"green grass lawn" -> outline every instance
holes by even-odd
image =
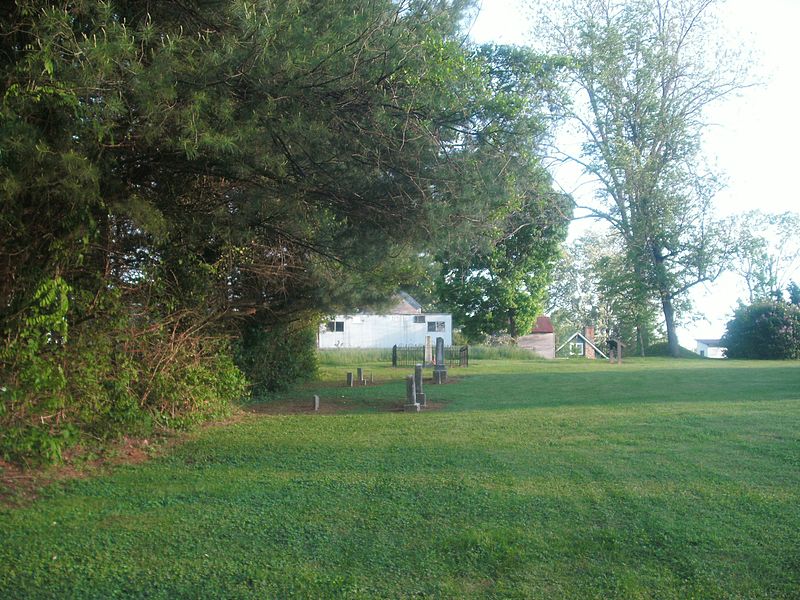
[[[29,507],[0,510],[0,597],[106,598],[119,597],[178,598],[212,597],[297,598],[800,598],[800,363],[633,359],[621,366],[581,361],[481,361],[449,372],[455,382],[425,389],[440,409],[416,415],[388,410],[403,403],[405,374],[377,364],[362,365],[376,376],[375,387],[341,388],[348,366],[323,364],[323,381],[275,399],[275,406],[309,403],[311,393],[348,410],[334,414],[251,415],[237,423],[202,430],[164,456],[143,464],[119,467],[111,474],[50,487]]]

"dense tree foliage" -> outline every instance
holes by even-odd
[[[491,79],[497,90],[494,110],[515,115],[514,121],[508,120],[488,138],[480,135],[465,146],[481,159],[471,178],[463,182],[460,195],[468,198],[489,193],[493,200],[492,212],[471,213],[460,227],[450,219],[446,226],[437,231],[437,250],[431,257],[430,269],[434,275],[432,294],[438,306],[451,312],[467,340],[478,341],[490,335],[507,334],[514,338],[528,332],[542,310],[545,293],[557,255],[558,244],[564,239],[572,212],[568,199],[553,190],[551,179],[543,168],[537,154],[549,132],[544,112],[557,92],[549,74],[561,67],[560,60],[543,62],[539,56],[524,48],[502,48],[494,50]],[[484,231],[483,235],[464,235],[464,225]],[[488,111],[480,117],[490,123],[498,118]],[[506,150],[501,157],[494,152],[497,146]]]
[[[735,311],[734,317],[727,325],[726,332],[721,341],[726,350],[726,356],[730,358],[751,359],[800,359],[800,306],[783,302],[772,301],[741,306]]]
[[[417,274],[419,253],[437,243],[440,230],[460,237],[490,236],[507,218],[505,190],[522,171],[491,167],[516,161],[536,135],[516,137],[533,125],[542,97],[521,92],[525,81],[547,79],[545,65],[516,78],[531,62],[503,48],[471,49],[458,32],[466,2],[410,0],[254,1],[20,0],[0,7],[0,202],[0,327],[3,337],[0,423],[4,456],[57,456],[64,443],[87,431],[98,437],[155,423],[175,425],[218,414],[247,387],[230,345],[255,344],[236,351],[251,379],[265,390],[287,380],[273,362],[263,344],[295,330],[302,339],[318,313],[376,300]]]
[[[453,314],[455,321],[461,325],[461,331],[468,341],[481,341],[487,336],[506,333],[513,338],[527,334],[544,308],[546,292],[558,254],[559,243],[565,238],[568,222],[569,206],[564,198],[555,198],[548,185],[523,192],[516,209],[509,212],[503,224],[502,235],[491,247],[463,254],[450,251],[441,254],[439,258],[441,273],[437,281],[438,298]]]
[[[567,79],[575,101],[563,108],[584,139],[580,151],[563,157],[580,165],[597,182],[597,201],[584,207],[594,216],[609,223],[620,237],[628,270],[634,274],[643,298],[655,298],[661,305],[672,355],[679,356],[675,317],[690,287],[715,279],[725,266],[725,240],[711,214],[711,199],[717,187],[714,175],[702,169],[699,150],[706,106],[736,89],[743,81],[734,68],[736,62],[713,40],[711,14],[715,0],[568,0],[549,4],[555,7],[543,33],[549,37],[552,51],[571,58]]]

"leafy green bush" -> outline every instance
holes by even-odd
[[[313,378],[317,372],[317,355],[316,346],[318,323],[316,319],[276,324],[252,324],[243,331],[236,355],[236,362],[251,382],[253,396],[258,397],[285,389],[293,383]]]
[[[0,351],[0,382],[0,427],[4,431],[0,441],[0,453],[6,458],[22,455],[34,455],[49,461],[60,460],[62,448],[74,439],[74,428],[62,426],[67,402],[67,377],[61,365],[67,341],[68,329],[66,316],[69,309],[69,286],[59,277],[42,281],[32,295],[31,303],[20,320],[20,326],[15,335],[7,337],[7,342]]]
[[[103,440],[124,435],[146,435],[154,426],[184,428],[202,420],[221,417],[229,413],[231,405],[246,393],[247,383],[241,371],[235,366],[227,339],[221,335],[201,335],[185,325],[148,320],[127,312],[117,293],[86,294],[57,278],[42,281],[15,328],[6,330],[7,342],[0,351],[0,457],[16,462],[35,463],[60,461],[65,448],[80,442]],[[87,305],[103,312],[85,319]]]
[[[740,307],[734,312],[734,317],[727,325],[726,332],[720,342],[727,348],[726,355],[731,358],[764,359],[800,359],[800,307],[782,302],[766,302]]]

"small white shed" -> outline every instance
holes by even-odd
[[[384,314],[373,314],[363,313],[348,315],[335,315],[321,324],[318,335],[318,348],[390,348],[395,345],[402,346],[423,346],[428,335],[434,344],[437,337],[443,337],[446,348],[452,345],[452,315],[444,313],[423,313],[420,305],[411,297],[401,293],[396,304]]]
[[[725,347],[721,346],[720,339],[696,339],[696,347],[695,352],[701,356],[709,358],[725,358]]]

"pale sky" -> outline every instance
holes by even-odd
[[[800,120],[796,115],[796,106],[800,97],[800,45],[797,29],[800,19],[800,0],[728,0],[721,11],[722,35],[729,37],[733,46],[745,48],[753,57],[750,77],[760,85],[743,90],[738,97],[729,99],[709,109],[709,120],[714,123],[704,134],[704,148],[708,159],[728,183],[715,199],[717,213],[722,216],[758,209],[767,212],[800,211],[800,196],[798,178],[797,146],[800,142]],[[679,330],[681,344],[691,349],[695,347],[694,338],[716,338],[721,336],[738,298],[745,297],[743,287],[733,275],[725,275],[711,285],[696,289],[693,298],[697,309],[705,318]],[[471,30],[471,37],[477,42],[525,44],[531,41],[530,25],[526,17],[525,0],[481,0],[482,8]],[[559,184],[568,191],[575,188],[574,182],[560,180],[565,175],[556,175]],[[586,221],[578,221],[571,230],[586,226]],[[800,272],[794,279],[800,283]]]

